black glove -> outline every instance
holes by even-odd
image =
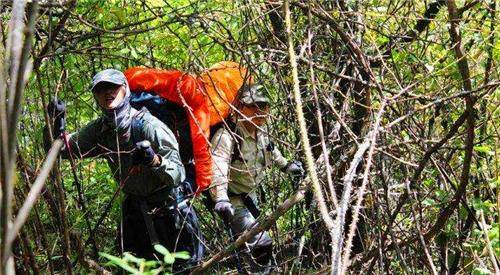
[[[274,150],[275,146],[274,147],[274,142],[270,141],[268,145],[266,147],[266,151],[271,152]]]
[[[284,173],[285,172],[293,177],[300,178],[300,179],[305,177],[305,170],[304,170],[302,162],[297,160],[293,160],[295,161],[291,161],[284,169]]]
[[[148,166],[152,166],[154,163],[155,158],[156,154],[152,148],[150,142],[147,140],[143,140],[143,141],[136,143],[136,147],[134,152],[132,156],[133,162],[134,165],[138,165],[140,164]]]
[[[54,99],[49,103],[47,108],[49,117],[54,121],[53,128],[53,134],[55,138],[59,137],[65,130],[65,117],[66,107],[64,102],[58,99]]]
[[[225,200],[220,200],[222,201],[217,201],[214,208],[215,212],[219,213],[222,217],[228,219],[234,215],[234,209],[232,205],[229,201]]]

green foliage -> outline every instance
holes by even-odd
[[[172,266],[175,262],[176,259],[188,260],[190,258],[189,253],[183,251],[179,252],[171,253],[163,246],[157,243],[154,247],[155,250],[164,256],[163,260],[146,260],[142,258],[138,258],[130,253],[126,252],[124,253],[122,258],[111,255],[107,253],[101,252],[99,253],[101,257],[103,257],[108,260],[107,265],[115,266],[131,274],[153,275],[156,274],[172,274]]]
[[[479,268],[474,268],[473,272],[472,270],[472,275],[488,275],[492,274],[490,270],[483,268],[481,268],[477,267]]]

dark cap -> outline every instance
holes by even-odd
[[[108,69],[101,71],[98,73],[93,77],[91,90],[93,91],[97,84],[104,82],[112,83],[118,85],[126,85],[127,81],[125,75],[121,72],[117,70],[113,69]]]
[[[269,103],[269,100],[264,93],[263,88],[261,85],[244,85],[241,90],[240,101],[241,102],[246,105],[250,105],[260,103]]]

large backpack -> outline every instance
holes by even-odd
[[[134,91],[131,95],[130,102],[131,106],[138,110],[145,108],[154,116],[167,125],[168,127],[173,133],[179,145],[179,151],[181,159],[186,170],[186,181],[195,184],[195,175],[193,152],[193,143],[191,139],[191,132],[188,119],[184,108],[166,100],[157,95],[148,92]],[[142,127],[141,123],[132,123],[133,127]],[[194,184],[193,189],[196,190],[197,186]]]
[[[127,78],[132,93],[131,100],[131,105],[138,109],[145,107],[155,116],[163,122],[171,129],[178,140],[181,158],[185,165],[187,178],[193,183],[193,190],[199,193],[208,187],[211,183],[212,167],[211,155],[209,150],[210,134],[210,126],[218,126],[227,117],[231,110],[230,106],[237,97],[239,89],[244,83],[249,81],[246,75],[246,70],[233,62],[220,62],[198,77],[180,71],[151,69],[136,67],[128,69],[124,73]]]

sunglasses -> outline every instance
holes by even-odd
[[[96,85],[92,91],[94,93],[99,93],[107,91],[116,89],[119,87],[124,86],[122,85],[116,84],[108,82],[101,82]]]
[[[247,104],[243,105],[248,108],[264,109],[270,106],[269,105],[269,104],[265,102],[258,102],[260,103]]]

